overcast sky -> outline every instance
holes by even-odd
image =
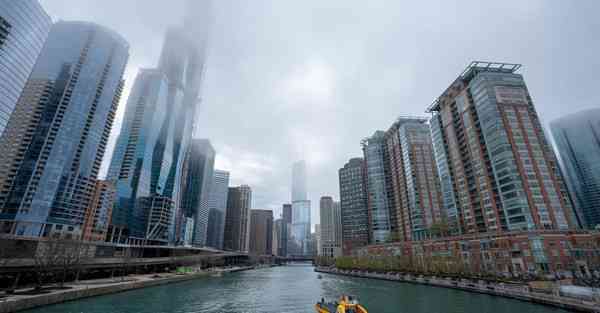
[[[255,0],[215,0],[202,106],[198,116],[196,137],[209,138],[217,150],[216,167],[231,171],[231,185],[246,183],[253,188],[253,208],[272,208],[279,215],[281,204],[290,201],[291,164],[298,159],[307,160],[309,191],[312,202],[313,223],[318,222],[318,199],[323,195],[339,196],[337,171],[350,157],[361,156],[360,140],[378,129],[387,129],[398,115],[424,115],[423,111],[456,77],[471,60],[499,61],[524,64],[522,70],[539,114],[545,124],[553,119],[580,109],[600,106],[600,1],[521,0],[517,1],[447,1]],[[156,66],[166,26],[180,23],[184,4],[180,1],[144,0],[41,0],[42,4],[54,19],[93,21],[111,28],[122,34],[130,43],[130,58],[126,73],[126,92],[119,108],[117,124],[113,127],[112,144],[118,133],[127,93],[140,67]]]

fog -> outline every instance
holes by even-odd
[[[290,202],[291,165],[297,159],[307,160],[309,194],[312,201],[313,222],[318,223],[318,200],[321,195],[330,195],[339,200],[337,171],[349,158],[362,155],[359,141],[379,129],[387,129],[398,115],[408,114],[425,115],[424,110],[456,77],[473,60],[519,63],[543,123],[580,109],[599,106],[600,60],[597,56],[600,46],[599,1],[458,1],[383,1],[317,0],[295,1],[265,0],[215,0],[212,7],[201,108],[198,114],[195,137],[210,139],[217,151],[216,168],[231,171],[232,185],[247,184],[253,188],[253,208],[274,208],[278,217],[282,203]],[[42,4],[54,19],[92,21],[111,28],[123,35],[130,43],[130,59],[125,75],[126,85],[111,138],[109,156],[118,133],[129,89],[139,68],[156,66],[166,27],[182,23],[184,1],[80,0],[42,0]]]

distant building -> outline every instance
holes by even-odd
[[[549,124],[556,144],[556,150],[560,156],[562,169],[578,213],[583,226],[591,229],[600,225],[600,109],[591,109],[575,113],[558,119]]]
[[[390,203],[390,220],[392,224],[393,236],[394,241],[420,240],[434,236],[441,236],[442,228],[447,229],[447,221],[443,214],[440,188],[430,131],[426,118],[412,117],[399,117],[386,133],[386,138],[389,160],[389,169],[392,180],[391,192],[393,199]]]
[[[294,163],[292,167],[292,198],[291,239],[290,248],[288,252],[295,255],[306,255],[309,253],[308,248],[308,241],[310,240],[311,226],[311,204],[309,199],[308,201],[306,164],[304,160],[301,160]]]
[[[209,212],[207,236],[207,241],[206,245],[212,247],[219,249],[223,249],[223,243],[225,224],[225,219],[227,204],[229,177],[229,172],[215,169],[209,195]]]
[[[45,237],[54,232],[61,233],[67,237],[80,238],[86,213],[90,206],[99,172],[123,86],[122,76],[128,59],[129,44],[118,34],[111,30],[89,22],[70,22],[60,21],[53,25],[35,66],[29,77],[17,104],[0,139],[0,217],[0,232],[23,236]]]
[[[284,222],[290,224],[292,223],[292,204],[283,204],[282,207],[282,213],[283,211],[282,217]]]
[[[276,248],[276,256],[287,257],[288,235],[289,231],[288,230],[288,226],[291,225],[287,223],[282,219],[277,219],[274,224],[274,237],[277,239],[273,241]]]
[[[322,241],[321,236],[322,238],[321,231],[321,225],[319,224],[315,224],[315,233],[314,231],[315,237],[317,255],[321,256],[322,254],[323,249],[322,248]]]
[[[392,233],[392,222],[390,214],[393,199],[391,177],[389,167],[389,158],[386,146],[385,135],[384,131],[377,131],[370,137],[363,139],[362,144],[365,161],[366,184],[367,198],[367,205],[370,216],[370,239],[372,243],[378,243],[390,241]]]
[[[252,199],[252,195],[251,188],[245,184],[238,187],[230,187],[228,193],[227,207],[225,223],[224,240],[224,249],[238,251],[248,251],[248,230],[250,221],[249,216]]]
[[[318,251],[319,255],[330,257],[337,257],[342,255],[342,250],[341,215],[339,202],[334,202],[332,198],[328,196],[323,196],[320,200],[320,238],[316,238],[321,242],[318,245],[320,246]]]
[[[365,178],[366,171],[364,159],[360,158],[352,158],[339,171],[340,205],[341,211],[342,233],[342,246],[344,255],[351,255],[353,249],[367,245],[369,242],[370,231],[369,230],[369,215],[367,205],[366,176]]]
[[[207,231],[209,216],[209,195],[213,180],[215,150],[208,139],[192,139],[189,148],[186,153],[183,168],[181,202],[181,211],[184,218],[193,218],[194,222],[194,227],[192,243],[197,246],[205,246],[207,239]]]
[[[104,241],[106,237],[112,212],[115,196],[115,190],[113,182],[102,180],[97,180],[90,206],[85,215],[82,240],[87,241]]]
[[[0,60],[0,81],[4,82],[0,86],[0,130],[0,135],[3,133],[31,72],[34,66],[49,32],[52,23],[50,18],[37,0],[21,0],[19,1],[0,1],[0,49],[2,53]],[[21,114],[32,113],[20,111]]]
[[[252,209],[250,215],[249,248],[249,254],[264,255],[272,255],[273,230],[273,214],[271,210],[260,210]]]
[[[455,234],[464,234],[539,229],[568,229],[577,227],[577,223],[556,158],[547,140],[522,75],[515,73],[521,65],[487,62],[473,62],[463,72],[443,93],[428,110],[433,114],[430,121],[434,148],[441,183],[444,205],[451,232]]]

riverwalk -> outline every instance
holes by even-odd
[[[447,277],[443,277],[416,275],[396,273],[381,273],[353,270],[340,270],[333,268],[317,267],[314,271],[322,273],[355,277],[385,280],[416,284],[421,284],[439,287],[456,289],[473,292],[498,296],[557,307],[573,311],[591,313],[600,313],[600,302],[592,300],[585,300],[563,296],[557,293],[551,294],[531,291],[529,287],[525,285],[513,285],[501,283],[492,283],[481,280],[476,281],[465,279],[457,280]]]
[[[28,294],[31,288],[16,290],[15,294],[0,298],[0,313],[10,313],[43,306],[53,304],[85,298],[115,293],[142,288],[174,283],[181,282],[213,275],[217,276],[226,273],[253,269],[256,267],[250,266],[245,267],[236,267],[220,268],[209,271],[201,271],[190,273],[169,273],[134,275],[130,275],[124,278],[119,277],[93,280],[88,280],[65,284],[64,288],[59,288],[55,285],[49,287],[46,293],[36,294]]]

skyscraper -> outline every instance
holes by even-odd
[[[442,203],[438,177],[429,127],[426,118],[412,117],[400,117],[390,128],[386,133],[389,167],[393,199],[390,203],[390,219],[395,239],[400,240],[419,240],[427,238],[433,235],[439,236],[439,230],[443,228],[442,223],[446,224],[446,220],[442,213]]]
[[[342,249],[344,255],[351,255],[353,249],[367,245],[369,242],[370,231],[369,230],[369,215],[367,205],[366,182],[365,176],[366,172],[364,159],[360,158],[351,158],[339,171],[340,204],[341,212],[342,234]]]
[[[229,177],[229,172],[215,169],[209,195],[209,214],[207,236],[207,246],[213,247],[221,250],[223,247],[224,232],[228,193]]]
[[[136,78],[127,102],[121,130],[112,157],[108,172],[107,179],[113,181],[116,187],[116,197],[111,220],[111,227],[108,240],[116,242],[138,241],[146,243],[159,242],[168,243],[170,223],[149,225],[152,214],[145,205],[152,204],[152,198],[160,195],[166,184],[166,176],[164,172],[156,182],[152,181],[156,169],[154,165],[153,155],[160,143],[160,125],[164,125],[168,108],[167,104],[168,86],[166,77],[162,71],[155,69],[141,69]],[[173,207],[164,212],[171,217]],[[159,201],[164,204],[169,202]]]
[[[209,217],[209,196],[213,178],[215,151],[208,139],[193,139],[186,153],[183,171],[183,179],[181,199],[181,213],[184,218],[192,218],[194,222],[194,229],[192,241],[194,245],[201,246],[206,245],[208,221]]]
[[[307,186],[306,165],[305,160],[301,160],[294,163],[292,167],[292,202],[297,201],[301,201],[308,200]]]
[[[190,202],[183,197],[182,190],[188,182],[184,177],[184,165],[189,148],[194,125],[194,121],[204,69],[204,58],[210,10],[208,1],[187,1],[183,25],[170,27],[166,33],[157,69],[141,71],[140,83],[136,93],[135,85],[128,103],[128,111],[131,103],[131,113],[127,113],[122,131],[117,144],[109,172],[109,179],[118,179],[117,188],[119,194],[115,208],[109,239],[113,241],[122,242],[164,244],[186,244],[191,240],[188,235],[194,236],[195,216],[190,216],[194,208],[183,209],[182,205]],[[154,121],[144,120],[141,116],[149,116],[144,110],[153,106],[156,112],[160,112]],[[153,95],[155,104],[147,104],[146,94]],[[200,234],[205,232],[202,227],[203,214],[200,219],[201,224],[197,229]],[[131,159],[136,148],[137,163],[133,164]],[[143,179],[139,181],[133,168],[137,168]],[[148,136],[146,141],[137,139],[138,135]],[[206,236],[198,235],[200,243]],[[143,151],[144,156],[143,161],[138,158]],[[159,90],[149,90],[146,85]]]
[[[311,226],[311,204],[309,199],[308,201],[307,184],[306,165],[305,161],[301,160],[294,163],[292,167],[292,214],[291,243],[290,245],[292,249],[288,252],[298,255],[308,255],[308,241],[310,240]]]
[[[320,200],[320,246],[319,255],[330,257],[336,257],[341,255],[342,253],[341,215],[339,202],[335,202],[330,196],[323,196]]]
[[[600,224],[600,109],[591,109],[579,112],[557,119],[550,124],[557,150],[560,156],[560,164],[582,224],[585,228],[593,228]]]
[[[249,253],[257,255],[272,255],[273,224],[273,214],[271,210],[262,210],[252,209],[250,215],[249,244]]]
[[[0,141],[1,156],[0,185],[0,208],[3,221],[0,227],[5,232],[29,236],[46,236],[52,233],[73,237],[80,237],[86,212],[89,206],[123,86],[122,75],[128,59],[128,43],[117,33],[96,24],[84,22],[61,22],[53,25],[35,66]]]
[[[521,65],[489,62],[472,62],[454,82],[442,94],[428,110],[433,113],[431,121],[433,143],[441,181],[444,205],[452,231],[458,233],[494,232],[531,229],[566,229],[576,227],[576,221],[561,174],[557,167],[555,155],[547,141],[522,75],[515,73]]]
[[[362,140],[363,152],[366,166],[365,170],[367,198],[367,206],[370,216],[370,238],[373,243],[385,242],[391,239],[392,231],[392,223],[390,213],[392,206],[391,200],[393,200],[390,170],[389,169],[389,158],[386,146],[385,135],[384,131],[376,131],[372,136]]]
[[[45,41],[51,26],[51,19],[41,6],[37,0],[7,1],[0,1],[0,49],[2,53],[0,60],[0,81],[3,82],[0,87],[0,133],[2,134],[16,105]],[[20,111],[20,115],[29,113]]]
[[[252,199],[252,195],[251,188],[245,184],[237,187],[230,187],[228,192],[226,218],[225,219],[224,244],[224,249],[238,251],[248,251],[248,228],[250,223],[249,216]]]
[[[274,223],[274,231],[275,235],[277,244],[276,255],[283,257],[287,257],[288,233],[288,228],[290,224],[286,223],[284,219],[277,219]]]

